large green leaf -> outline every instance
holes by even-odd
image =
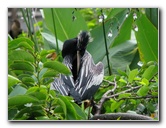
[[[158,66],[154,65],[150,65],[145,71],[142,76],[143,77],[149,80],[155,75],[156,75],[156,74],[158,71]]]
[[[66,119],[71,120],[77,120],[77,113],[75,109],[70,100],[67,100],[69,99],[65,96],[59,96],[62,101],[66,104],[66,111],[67,111],[66,115]]]
[[[8,98],[8,106],[10,107],[14,106],[18,106],[23,105],[27,103],[35,103],[39,102],[36,98],[28,95],[18,95],[16,96],[15,96]]]
[[[115,101],[113,101],[113,103],[111,105],[111,110],[112,112],[119,108],[124,101],[125,100],[120,100],[119,102]]]
[[[23,50],[14,50],[10,52],[9,51],[8,59],[12,61],[21,60],[21,61],[25,61],[34,62],[34,58],[30,53]]]
[[[77,115],[78,119],[82,120],[86,120],[87,118],[85,112],[81,109],[82,108],[75,103],[72,103],[73,106],[77,113]]]
[[[10,68],[13,70],[21,70],[25,71],[34,72],[34,67],[31,63],[18,61],[16,62],[14,62],[14,63],[10,65]]]
[[[45,21],[47,26],[52,33],[55,33],[54,28],[54,24],[55,26],[57,35],[56,35],[59,40],[64,41],[68,39],[76,37],[80,31],[81,30],[86,30],[88,29],[85,21],[81,14],[80,15],[79,11],[73,8],[56,8],[52,9],[52,10],[48,8],[45,8],[44,11]],[[55,25],[53,22],[53,16],[54,16]],[[73,15],[76,19],[74,21],[73,19]],[[53,14],[52,16],[52,11],[53,9]]]
[[[42,87],[32,87],[28,89],[26,93],[28,95],[34,96],[36,98],[40,100],[45,100],[47,96],[47,89]]]
[[[57,61],[53,61],[49,62],[45,62],[44,65],[45,68],[49,68],[64,74],[70,74],[70,70],[63,64]]]
[[[146,8],[145,11],[145,13],[148,18],[154,25],[158,30],[158,15],[159,11],[158,13],[158,8]]]
[[[133,40],[128,40],[130,41],[126,41],[121,44],[118,45],[112,48],[110,48],[109,58],[110,58],[111,69],[112,73],[117,73],[117,72],[119,69],[124,71],[126,68],[126,67],[130,65],[134,57],[137,50],[136,42]],[[103,62],[105,66],[105,74],[108,74],[108,69],[106,56],[103,60]]]
[[[133,17],[132,13],[130,13],[125,15],[128,15],[126,19],[123,23],[120,29],[119,28],[119,33],[115,39],[114,40],[111,46],[112,47],[113,47],[124,42],[124,41],[132,39],[131,38],[131,34],[132,30],[131,32],[132,28]]]
[[[139,14],[141,15],[136,14],[138,15],[138,19],[136,20],[136,24],[138,28],[138,31],[135,31],[136,38],[137,40],[138,46],[140,57],[140,58],[143,62],[154,61],[158,62],[158,31],[155,27],[148,19],[144,14]]]
[[[41,33],[44,38],[46,39],[49,44],[50,47],[56,49],[57,44],[56,46],[56,40],[54,35],[49,33],[43,32]],[[58,41],[59,49],[62,50],[62,46],[63,44],[59,39]]]
[[[95,63],[101,61],[105,57],[106,53],[104,38],[103,32],[103,28],[102,24],[100,25],[99,25],[91,31],[92,39],[93,37],[93,42],[89,43],[88,47],[88,51],[92,54],[93,60],[94,58]],[[125,9],[120,11],[114,16],[116,17],[111,17],[109,20],[109,18],[105,21],[104,25],[105,23],[105,31],[106,35],[107,45],[109,47],[111,46],[114,40],[119,34],[119,30],[117,28],[121,26],[122,26],[122,25],[126,19],[126,14],[128,11],[128,9]],[[113,34],[112,37],[108,37],[108,34],[111,30]]]
[[[8,43],[8,49],[14,49],[22,47],[30,50],[33,51],[33,48],[34,44],[30,39],[23,37],[19,37],[21,38],[17,38],[13,40]]]
[[[139,72],[138,73],[138,69],[135,69],[129,72],[128,80],[131,84],[132,83],[134,79]]]
[[[26,88],[19,86],[21,85],[17,85],[9,95],[9,97],[10,97],[18,95],[22,95],[26,93],[27,89],[24,89]]]
[[[58,104],[59,104],[63,111],[65,118],[66,120],[67,110],[66,105],[64,101],[60,98],[58,98],[57,103]]]
[[[9,75],[8,76],[8,88],[9,88],[14,85],[20,82],[22,82],[17,78],[13,76]]]
[[[142,96],[146,96],[149,90],[149,87],[145,85],[143,86],[137,91],[137,95]]]

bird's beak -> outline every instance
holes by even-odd
[[[80,52],[81,51],[77,50],[77,74],[78,76],[80,65]]]

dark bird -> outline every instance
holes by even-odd
[[[13,39],[18,37],[18,35],[22,33],[22,31],[20,23],[16,18],[14,21],[13,19],[13,22],[9,31],[10,36],[13,38]]]
[[[65,41],[63,47],[62,52],[63,62],[70,70],[72,74],[67,76],[67,75],[60,74],[59,78],[55,78],[54,82],[51,84],[51,88],[55,90],[57,90],[63,95],[68,95],[73,97],[76,103],[80,104],[83,101],[88,99],[91,100],[97,90],[102,82],[104,74],[104,71],[103,64],[100,62],[95,65],[95,64],[91,55],[86,49],[87,45],[90,40],[90,35],[89,33],[85,31],[81,31],[76,38],[70,39]]]

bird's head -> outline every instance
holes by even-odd
[[[77,50],[81,51],[79,50],[85,50],[88,43],[89,41],[90,43],[91,36],[90,38],[90,33],[86,31],[82,31],[78,34],[77,39]]]
[[[12,29],[20,29],[20,23],[16,18],[14,21],[13,19]]]

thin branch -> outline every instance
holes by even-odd
[[[109,83],[109,85],[114,85],[115,83],[105,79],[103,79],[103,81]]]
[[[99,103],[100,104],[96,105],[97,109],[96,114],[94,115],[96,115],[100,114],[103,103],[109,98],[107,98],[108,96],[106,95],[113,93],[117,87],[116,78],[115,76],[114,81],[114,88],[110,90],[109,90],[105,93],[104,94],[99,102]]]
[[[140,88],[141,87],[143,86],[137,86],[135,87],[131,87],[131,88],[126,90],[119,93],[113,94],[115,95],[107,96],[107,100],[108,99],[119,96],[121,94],[123,94],[127,92],[131,92],[132,91]]]
[[[103,95],[105,98],[109,96],[108,95],[113,93],[117,87],[116,78],[114,78],[114,88],[110,90],[109,90]]]
[[[140,99],[153,98],[158,98],[158,96],[153,96],[149,95],[147,96],[141,96],[137,97],[139,96],[135,97],[130,97],[122,98],[115,101],[118,101],[128,99]]]
[[[115,95],[109,95],[112,94],[114,92],[117,87],[117,84],[115,78],[114,79],[114,83],[115,81],[114,88],[110,90],[109,90],[106,92],[104,94],[99,102],[99,103],[97,106],[96,104],[97,110],[95,115],[101,114],[100,113],[104,102],[109,99],[112,98],[119,96],[121,94],[123,94],[127,92],[131,92],[132,91],[140,88],[141,86],[132,87],[129,89],[123,91],[119,93],[113,94]]]

